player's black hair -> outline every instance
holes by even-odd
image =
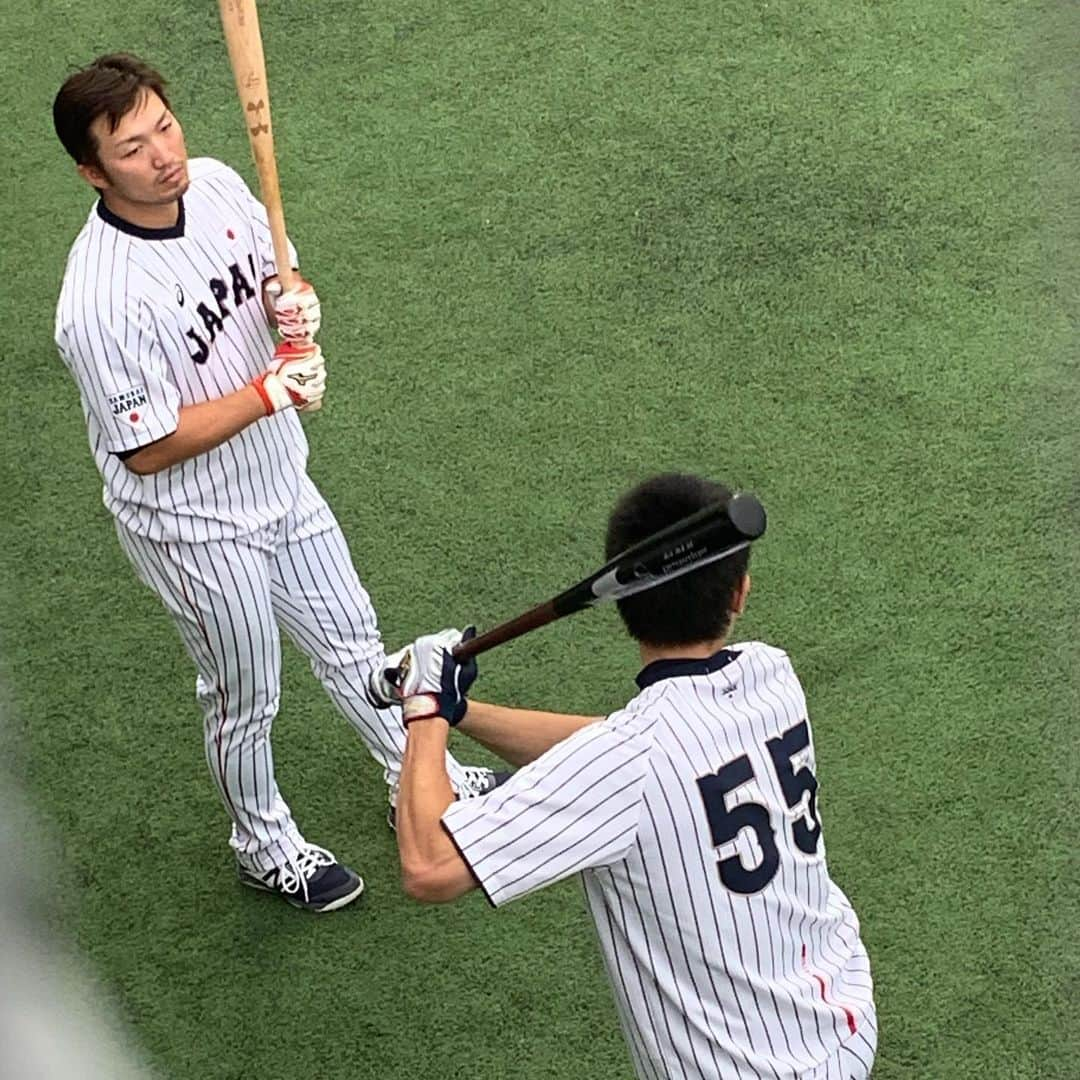
[[[54,99],[53,110],[54,127],[63,146],[77,164],[88,164],[100,167],[97,142],[89,129],[98,116],[106,115],[110,132],[115,130],[123,116],[133,108],[145,92],[152,91],[170,108],[163,77],[153,68],[135,56],[125,53],[114,53],[101,56],[67,78]]]
[[[718,639],[726,634],[732,621],[734,600],[749,565],[748,548],[649,590],[616,601],[618,610],[631,637],[642,643],[658,647],[677,646]],[[650,478],[621,496],[609,517],[605,546],[608,561],[657,531],[711,504],[728,501],[732,493],[722,485],[692,474],[667,473]]]

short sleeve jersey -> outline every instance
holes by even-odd
[[[190,186],[180,202],[178,224],[168,229],[143,229],[114,216],[100,200],[92,210],[69,255],[56,314],[55,341],[78,386],[94,459],[104,480],[104,501],[123,526],[152,540],[196,542],[244,535],[284,516],[296,502],[306,464],[307,444],[297,413],[291,410],[257,421],[216,448],[153,475],[139,476],[127,468],[119,457],[175,432],[180,409],[238,391],[269,365],[274,346],[261,299],[262,282],[275,271],[266,211],[236,172],[219,162],[205,158],[189,161]]]
[[[864,1024],[875,1024],[870,968],[855,912],[828,874],[818,809],[814,754],[803,692],[785,652],[760,643],[735,644],[710,659],[656,662],[639,674],[640,692],[627,706],[558,744],[486,797],[453,803],[442,822],[492,903],[497,906],[580,872],[637,1074],[641,1077],[787,1077],[812,1075]]]

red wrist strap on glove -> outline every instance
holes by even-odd
[[[405,699],[402,704],[402,716],[403,726],[408,727],[411,723],[441,717],[439,696],[433,693],[421,693]]]
[[[267,416],[273,415],[275,411],[273,403],[266,391],[264,386],[265,372],[256,377],[250,384],[256,391],[261,399]]]

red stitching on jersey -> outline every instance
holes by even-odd
[[[819,986],[823,1003],[840,1009],[844,1012],[849,1030],[852,1035],[856,1033],[857,1027],[855,1016],[851,1009],[841,1003],[833,1003],[828,1000],[826,992],[826,984],[823,976],[811,970],[808,965],[806,943],[802,947],[802,965],[807,974],[817,982]]]

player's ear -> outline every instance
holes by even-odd
[[[732,607],[732,614],[736,616],[742,616],[750,590],[751,584],[750,574],[746,573],[736,590],[733,598]]]
[[[107,189],[110,185],[108,179],[103,171],[98,166],[91,164],[78,164],[76,167],[78,172],[83,179],[96,189],[101,190]]]

